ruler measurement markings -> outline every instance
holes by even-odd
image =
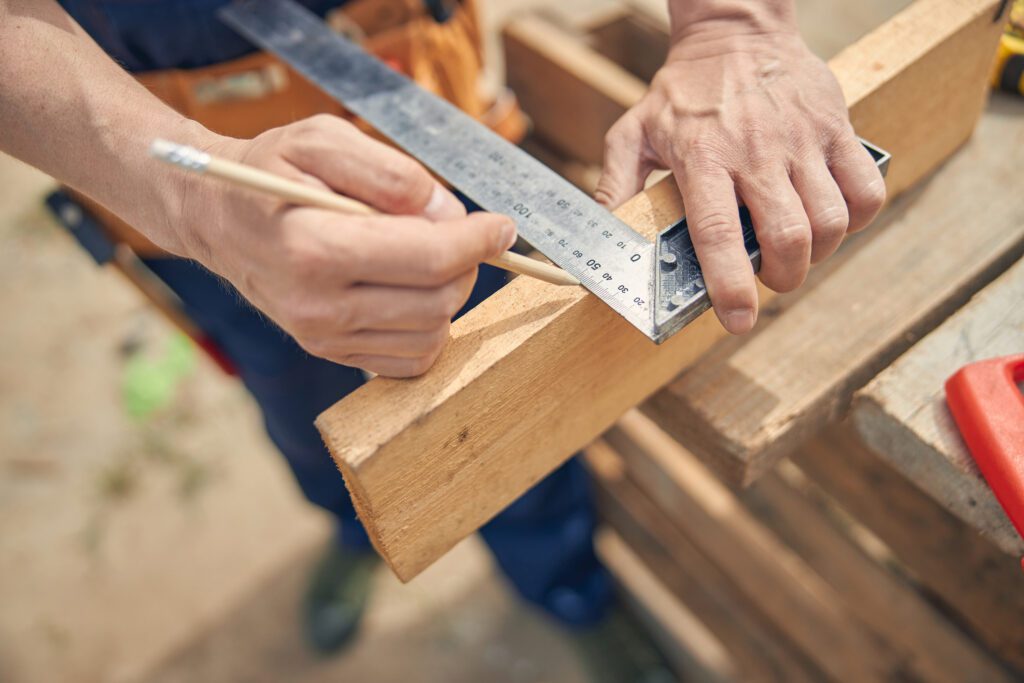
[[[333,31],[307,9],[287,0],[240,0],[223,8],[219,14],[233,27],[256,44],[279,57],[463,193],[482,208],[510,216],[531,245],[582,282],[584,286],[658,344],[710,307],[701,269],[684,220],[665,230],[651,243],[545,165],[448,103],[429,93]],[[742,237],[755,271],[760,263],[760,251],[748,211],[741,207]],[[862,141],[884,175],[890,158],[886,152]]]
[[[409,152],[483,208],[513,217],[521,234],[535,248],[574,276],[644,333],[652,336],[653,244],[593,202],[586,195],[532,157],[444,101],[427,94],[405,78],[330,31],[315,15],[288,2],[254,2],[230,4],[223,14],[233,26],[262,47],[278,54],[304,75]]]

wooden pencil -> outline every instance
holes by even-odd
[[[196,173],[212,176],[231,183],[278,197],[293,204],[316,207],[353,215],[376,215],[380,212],[355,199],[300,183],[254,167],[213,156],[194,148],[158,139],[153,142],[149,153],[158,159]],[[487,260],[488,264],[516,273],[529,276],[552,284],[565,286],[580,285],[579,280],[561,268],[512,252],[506,252],[495,258]]]

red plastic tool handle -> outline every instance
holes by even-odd
[[[1024,396],[1017,384],[1024,381],[1024,354],[975,362],[962,368],[946,381],[946,399],[954,419],[974,459],[983,475],[1020,535],[1024,538]]]

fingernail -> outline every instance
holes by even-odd
[[[510,249],[515,243],[517,239],[517,229],[515,223],[510,220],[505,220],[502,225],[499,232],[501,239],[501,243],[505,246],[501,247],[503,251]]]
[[[440,184],[435,184],[430,198],[423,212],[423,217],[436,221],[457,219],[466,216],[465,206]]]
[[[733,334],[742,334],[748,332],[753,328],[755,321],[755,315],[753,310],[749,309],[736,309],[724,313],[723,318],[723,324],[727,331]]]

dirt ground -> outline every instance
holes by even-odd
[[[273,680],[373,680],[502,681],[574,680],[574,660],[551,629],[510,595],[478,541],[469,540],[416,582],[404,587],[382,570],[364,634],[352,655],[322,663],[309,657],[298,638],[296,607],[308,567],[325,541],[327,521],[304,502],[277,453],[265,437],[254,405],[236,380],[226,377],[201,356],[180,383],[175,397],[151,418],[130,417],[121,391],[131,357],[161,354],[175,333],[113,271],[97,269],[40,208],[50,180],[7,158],[0,160],[0,308],[5,322],[0,342],[0,674],[2,681]],[[384,656],[400,649],[404,657]]]
[[[297,604],[309,565],[330,532],[326,518],[303,502],[281,459],[264,435],[256,408],[241,386],[198,354],[185,362],[165,403],[146,418],[132,416],[131,382],[139,364],[160,365],[176,347],[175,333],[114,271],[97,268],[45,212],[41,203],[53,182],[23,165],[0,155],[0,535],[0,682],[129,681],[413,681],[575,682],[583,677],[561,632],[513,597],[478,540],[469,539],[413,583],[403,587],[382,569],[362,635],[349,653],[326,661],[309,656],[298,637]],[[806,3],[805,23],[817,50],[827,56],[891,12],[895,3]],[[490,31],[510,12],[543,2],[484,1]],[[558,12],[571,12],[575,2],[559,4]],[[501,62],[494,60],[494,81]]]

